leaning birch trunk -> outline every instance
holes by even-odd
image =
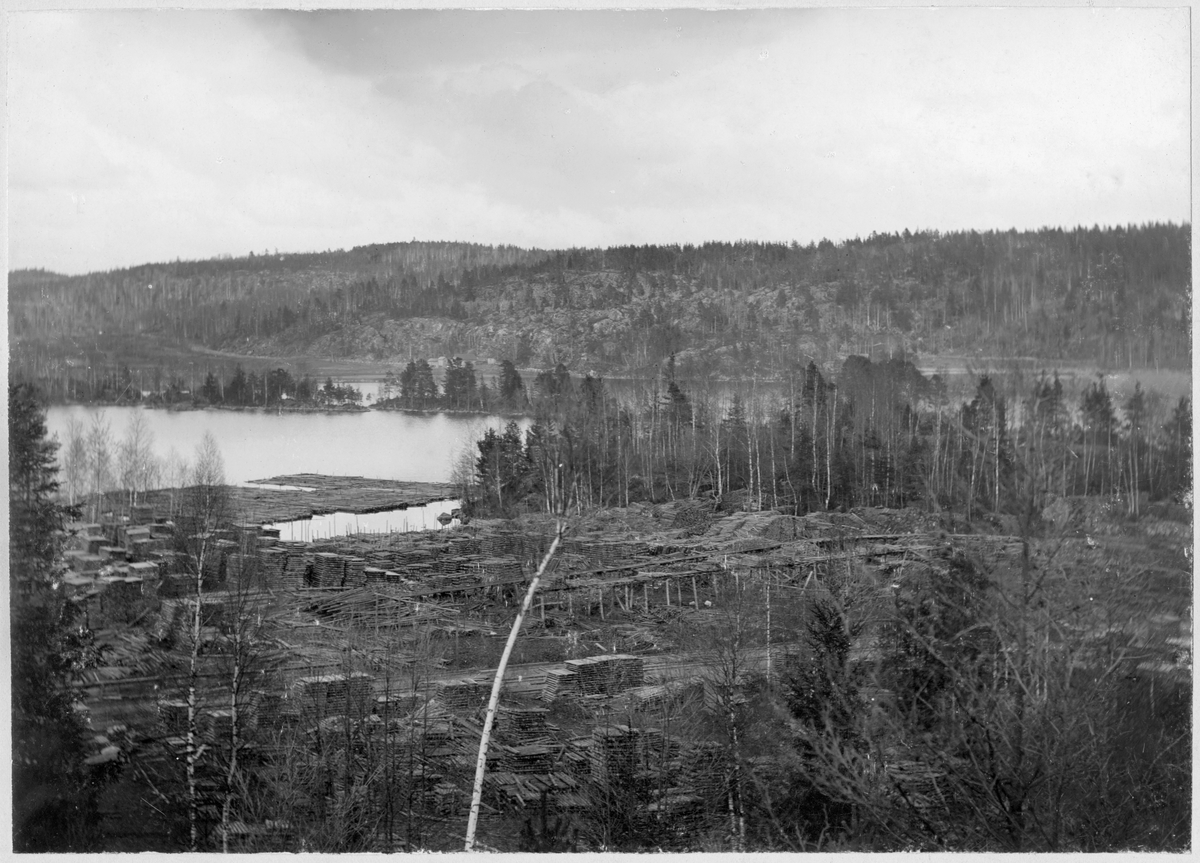
[[[465,851],[470,852],[474,850],[475,835],[481,802],[482,786],[491,731],[502,685],[505,670],[524,618],[530,607],[540,579],[555,553],[563,535],[563,523],[559,522],[555,538],[533,577],[513,625],[497,669],[488,705],[480,743],[465,841]]]

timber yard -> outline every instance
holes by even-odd
[[[68,525],[66,586],[94,634],[99,665],[84,672],[77,692],[93,732],[93,769],[129,765],[101,796],[107,830],[130,848],[167,847],[179,823],[181,774],[187,754],[188,669],[193,619],[199,620],[196,727],[204,744],[196,765],[201,833],[230,850],[313,850],[302,821],[336,812],[350,847],[379,851],[460,849],[487,703],[500,654],[529,582],[557,530],[550,516],[527,515],[514,520],[455,518],[441,530],[351,535],[307,542],[281,540],[271,523],[340,508],[369,512],[450,498],[452,487],[306,475],[271,478],[271,489],[229,488],[237,512],[254,512],[256,520],[214,531],[198,574],[172,519],[173,493],[154,491],[124,515]],[[620,848],[621,836],[653,836],[654,848],[688,850],[720,847],[736,794],[748,797],[780,768],[766,740],[779,732],[769,696],[794,664],[812,659],[800,623],[806,598],[852,581],[874,588],[866,607],[891,600],[911,580],[944,577],[955,558],[986,559],[992,572],[1019,570],[1023,542],[1008,531],[948,525],[932,513],[874,508],[800,515],[753,510],[751,500],[729,497],[602,510],[573,518],[542,580],[505,674],[484,776],[479,848]],[[1148,516],[1135,537],[1082,499],[1058,540],[1031,543],[1036,565],[1071,575],[1142,566],[1164,596],[1183,596],[1189,577],[1184,523]],[[1173,602],[1124,632],[1142,670],[1168,689],[1190,678],[1191,616]],[[944,793],[940,773],[897,747],[880,758],[894,789],[919,808]],[[849,663],[867,668],[884,660],[888,636],[868,613],[850,645]],[[240,797],[273,801],[221,817],[232,753],[254,776]],[[730,722],[735,707],[753,720],[739,724],[739,773],[730,772]],[[595,829],[589,835],[562,835],[584,812]],[[889,693],[863,686],[857,697],[869,706]],[[1098,623],[1094,642],[1113,636]],[[385,785],[387,800],[365,801]]]

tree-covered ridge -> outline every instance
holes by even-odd
[[[802,355],[828,362],[871,350],[1028,356],[1126,366],[1190,366],[1190,225],[1150,224],[1130,227],[874,235],[837,244],[728,243],[546,251],[452,243],[400,243],[333,252],[158,264],[70,278],[26,270],[11,275],[9,320],[14,366],[38,378],[53,377],[70,357],[76,362],[129,351],[113,338],[159,339],[254,355],[407,360],[418,356],[511,357],[520,365],[566,365],[612,372],[649,367],[673,353],[691,373],[776,371]]]

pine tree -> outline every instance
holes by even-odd
[[[83,666],[87,636],[75,623],[75,607],[64,598],[60,540],[64,511],[54,502],[58,489],[55,443],[47,438],[44,412],[32,387],[17,384],[9,389],[10,544],[9,548],[13,783],[13,848],[19,852],[75,852],[89,850],[96,840],[98,827],[94,795],[85,775],[82,722],[73,708],[72,673]]]

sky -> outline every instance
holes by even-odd
[[[299,252],[414,239],[458,240],[548,248],[747,239],[806,242],[912,229],[1020,229],[1190,220],[1190,34],[1187,8],[614,10],[610,11],[85,11],[12,13],[7,27],[8,266],[80,273],[151,262],[275,251]]]

